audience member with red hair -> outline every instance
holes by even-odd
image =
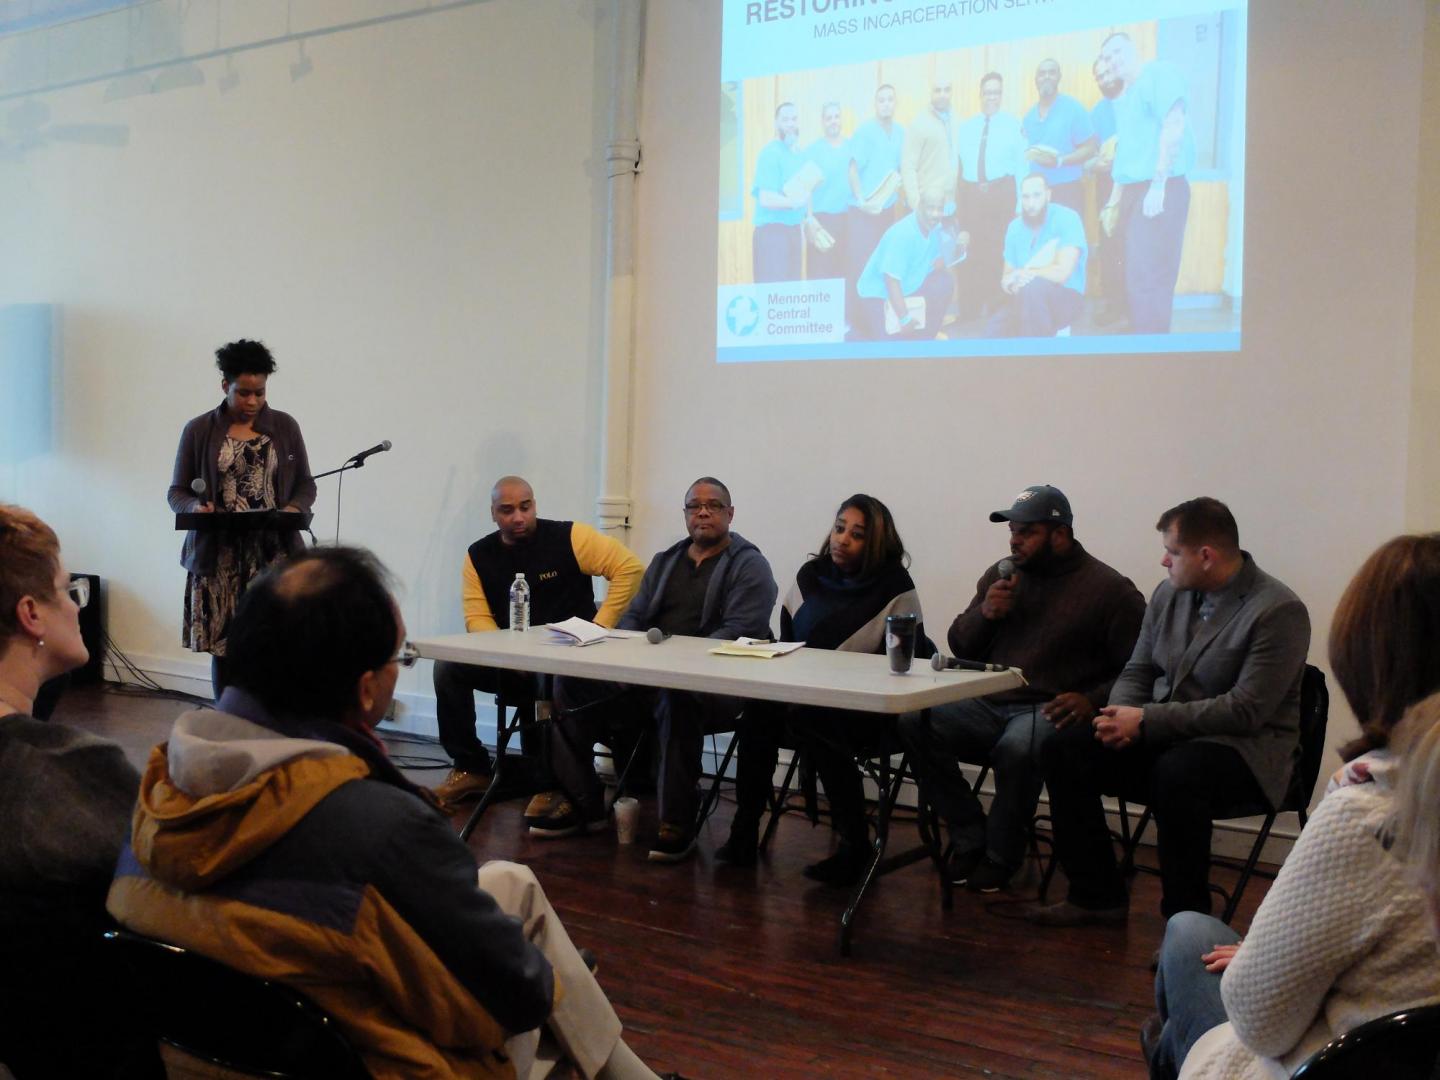
[[[41,685],[88,661],[79,625],[79,610],[88,600],[87,582],[70,583],[54,531],[30,511],[0,503],[0,823],[0,1059],[19,1080],[29,1077],[161,1075],[154,1049],[136,1038],[124,1010],[124,995],[111,982],[100,950],[106,892],[127,832],[140,777],[116,744],[31,715]]]

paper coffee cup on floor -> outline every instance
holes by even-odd
[[[615,800],[613,808],[618,843],[626,845],[633,844],[635,837],[639,813],[638,799],[626,796]]]

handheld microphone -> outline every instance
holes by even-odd
[[[198,496],[203,498],[207,489],[206,481],[202,478],[198,477],[191,481],[189,486],[191,491]]]
[[[645,636],[647,641],[652,644],[659,644],[671,636],[657,627],[651,627],[646,632]]]
[[[1014,562],[1010,557],[1005,557],[997,565],[997,572],[1000,578],[1007,580],[1011,579],[1015,576],[1016,567]]]
[[[985,672],[1004,672],[1010,670],[1004,665],[947,657],[938,652],[931,657],[931,666],[935,671],[956,670],[961,670]]]
[[[367,458],[379,453],[389,451],[392,447],[391,441],[387,439],[376,445],[353,456],[348,461],[358,467],[362,466]]]

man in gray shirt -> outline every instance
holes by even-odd
[[[1168,577],[1151,596],[1135,649],[1090,730],[1078,726],[1058,733],[1041,751],[1055,829],[1055,851],[1070,884],[1066,900],[1030,911],[1031,921],[1047,926],[1125,921],[1129,902],[1100,801],[1103,792],[1142,802],[1153,810],[1157,824],[1163,913],[1210,910],[1209,857],[1212,819],[1218,810],[1239,804],[1278,805],[1286,789],[1298,747],[1300,687],[1311,635],[1307,609],[1292,590],[1261,570],[1239,545],[1238,528],[1227,506],[1204,496],[1168,509],[1159,520]]]
[[[700,801],[696,786],[701,775],[704,729],[727,730],[743,703],[731,697],[678,690],[631,687],[563,677],[556,680],[555,697],[560,713],[550,731],[551,762],[563,794],[547,817],[530,824],[530,834],[551,839],[601,828],[606,816],[602,787],[594,769],[591,747],[607,725],[606,715],[625,710],[654,716],[660,742],[659,831],[648,857],[653,862],[678,862],[692,855],[697,837],[695,821]],[[732,640],[741,636],[768,637],[777,588],[770,566],[758,547],[730,528],[735,511],[728,488],[715,477],[698,478],[686,492],[683,507],[687,536],[654,556],[618,628]]]

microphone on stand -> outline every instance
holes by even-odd
[[[668,639],[671,635],[663,631],[657,627],[651,627],[646,632],[645,636],[647,641],[652,644],[659,644]]]
[[[392,442],[387,439],[376,445],[355,455],[346,462],[352,464],[356,467],[361,467],[367,458],[376,454],[388,451],[392,448]]]
[[[931,666],[935,671],[956,670],[961,670],[985,672],[1004,672],[1010,670],[1005,665],[997,664],[947,657],[938,652],[931,657]]]

